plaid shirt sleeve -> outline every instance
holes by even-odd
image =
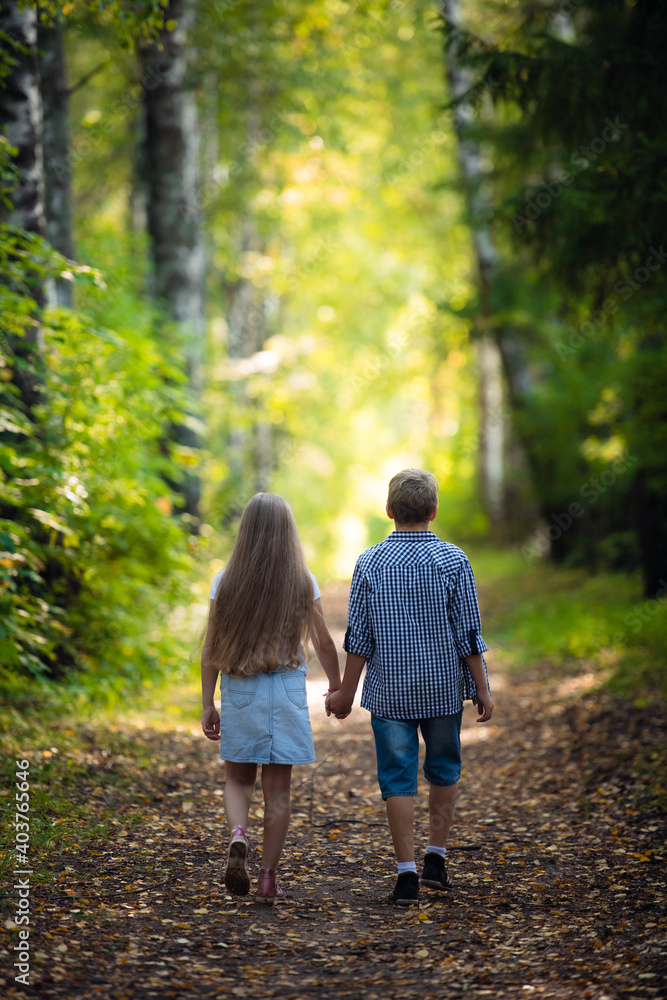
[[[356,654],[369,660],[374,652],[375,646],[368,606],[368,599],[369,586],[360,564],[362,560],[357,560],[351,584],[348,611],[348,625],[344,640],[343,647],[346,652]]]
[[[488,648],[481,635],[481,623],[475,581],[471,565],[466,557],[462,562],[458,577],[457,583],[451,596],[449,615],[455,645],[460,657],[485,652]]]

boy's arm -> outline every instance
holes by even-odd
[[[477,690],[477,705],[479,718],[475,721],[480,722],[490,721],[494,706],[488,686],[482,655],[481,653],[471,655],[464,656],[464,659],[470,671]]]
[[[220,741],[220,719],[219,714],[214,704],[215,691],[218,678],[219,670],[213,661],[211,655],[211,631],[208,627],[201,655],[201,670],[202,704],[203,708],[202,717],[202,729],[207,738],[213,741]],[[209,624],[210,622],[214,602],[210,600]]]
[[[481,633],[481,623],[474,575],[468,559],[464,557],[459,572],[457,583],[451,596],[449,616],[455,644],[459,656],[466,664],[475,687],[480,722],[490,721],[493,708],[484,661],[482,654],[488,650]]]
[[[324,617],[320,597],[314,601],[314,630],[312,639],[316,654],[327,676],[330,687],[339,689],[341,685],[340,665],[337,650],[328,628]]]
[[[348,609],[348,622],[343,647],[347,654],[344,674],[340,690],[329,695],[324,703],[328,715],[335,714],[340,720],[350,714],[356,692],[364,665],[371,658],[374,647],[374,641],[366,604],[367,586],[361,566],[361,557],[357,561],[351,582]]]
[[[469,655],[485,653],[488,649],[481,635],[481,623],[474,575],[468,559],[464,558],[459,570],[458,578],[450,599],[449,617],[456,647],[460,657],[464,659]],[[486,678],[482,686],[486,687]]]
[[[325,707],[328,716],[333,714],[340,719],[344,718],[350,714],[363,668],[366,662],[366,658],[353,653],[347,653],[343,679],[339,690],[328,695],[325,701]]]

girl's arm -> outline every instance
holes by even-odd
[[[218,678],[219,670],[211,658],[211,652],[212,638],[210,628],[207,629],[201,656],[201,676],[203,713],[202,714],[202,729],[207,738],[213,741],[220,741],[220,717],[214,703],[215,693]],[[211,615],[214,601],[210,601],[209,624],[211,620]]]
[[[332,713],[339,719],[345,719],[351,712],[361,674],[367,658],[348,652],[346,660],[344,675],[339,691],[329,694],[325,701],[325,709],[328,717]]]
[[[339,688],[341,684],[340,665],[337,651],[333,640],[330,634],[324,617],[320,597],[314,601],[314,632],[312,638],[315,651],[328,679],[330,688]]]

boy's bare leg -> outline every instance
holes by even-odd
[[[412,796],[391,796],[386,799],[386,811],[397,862],[414,862],[414,800]]]
[[[257,765],[253,763],[248,763],[225,761],[226,776],[224,798],[225,812],[230,829],[237,825],[247,827],[249,810],[257,772]]]
[[[458,785],[438,786],[431,784],[429,792],[429,845],[445,848],[454,814]]]
[[[292,765],[274,764],[262,764],[262,787],[264,798],[264,825],[262,867],[269,869],[277,869],[289,827],[291,808],[290,792]]]

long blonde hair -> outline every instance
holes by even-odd
[[[213,660],[223,674],[243,676],[271,671],[298,663],[300,643],[311,638],[313,625],[313,584],[305,560],[292,508],[281,496],[271,493],[257,493],[248,503],[242,516],[236,543],[219,583],[207,626],[209,647]]]

